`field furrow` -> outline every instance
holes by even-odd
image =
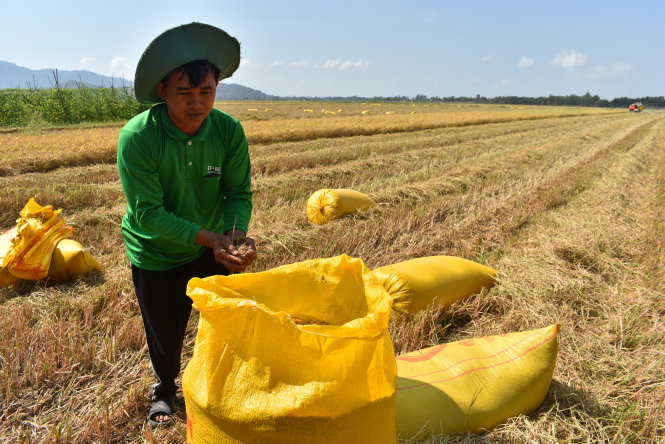
[[[498,441],[519,429],[524,433],[541,433],[552,424],[557,424],[558,435],[566,436],[581,428],[588,442],[659,442],[662,438],[665,415],[662,408],[665,373],[662,363],[665,358],[665,330],[662,318],[665,308],[662,266],[651,266],[662,257],[658,245],[663,245],[663,233],[652,230],[662,222],[665,201],[653,194],[653,188],[662,187],[665,147],[662,142],[665,131],[665,121],[661,119],[642,134],[618,149],[614,158],[590,185],[566,205],[545,214],[506,249],[497,264],[502,271],[501,289],[491,295],[483,322],[491,319],[503,328],[513,328],[519,325],[543,325],[555,320],[562,324],[558,377],[553,389],[555,393],[541,408],[542,415],[537,421],[529,423],[520,418],[510,427],[493,435]],[[479,318],[470,329],[481,329]],[[529,316],[523,316],[525,306],[529,308]]]
[[[538,107],[476,109],[453,107],[442,109],[406,106],[335,105],[335,116],[323,117],[321,110],[304,112],[302,104],[275,104],[270,108],[228,103],[230,113],[242,117],[250,142],[256,205],[249,232],[258,242],[259,258],[250,271],[260,271],[297,261],[342,254],[361,257],[370,268],[416,257],[442,254],[463,257],[497,268],[501,277],[494,289],[446,308],[430,308],[414,316],[393,318],[390,328],[396,353],[460,339],[561,324],[559,356],[550,394],[536,414],[517,417],[480,437],[435,437],[429,442],[661,442],[664,436],[665,338],[665,118],[655,111],[637,114]],[[0,133],[0,229],[12,226],[29,197],[61,209],[75,236],[104,266],[104,272],[61,285],[29,282],[0,289],[0,442],[50,442],[179,443],[185,439],[186,428],[183,404],[173,427],[161,430],[146,428],[144,415],[151,378],[141,319],[119,229],[125,203],[114,161],[118,126]],[[321,188],[350,188],[367,193],[379,204],[375,209],[317,226],[306,221],[305,205],[311,193]],[[194,313],[186,341],[184,363],[191,354],[198,319]],[[333,104],[318,104],[325,111]]]
[[[419,256],[425,251],[447,254],[452,251],[467,257],[478,246],[478,242],[489,243],[492,238],[503,237],[527,224],[532,215],[564,203],[565,198],[582,189],[579,181],[588,183],[594,158],[601,162],[594,171],[599,172],[612,160],[610,153],[630,143],[644,123],[612,133],[603,127],[593,141],[581,149],[574,131],[571,137],[558,137],[556,141],[542,145],[528,144],[503,151],[508,144],[502,144],[492,149],[484,149],[467,163],[446,169],[425,167],[425,175],[412,182],[394,184],[402,176],[388,167],[385,172],[375,165],[371,168],[353,166],[352,174],[341,166],[336,166],[352,181],[353,187],[337,182],[337,187],[347,187],[362,190],[373,196],[380,205],[377,214],[366,215],[367,220],[354,224],[355,229],[363,230],[362,244],[350,246],[348,237],[342,233],[348,228],[341,224],[307,230],[315,238],[304,241],[300,238],[295,245],[289,245],[288,239],[272,243],[276,249],[298,251],[305,244],[326,245],[325,255],[345,253],[362,257],[372,265],[384,265],[372,263],[373,252],[377,252],[389,262]],[[269,214],[280,222],[266,223],[258,216],[255,222],[279,236],[288,231],[288,226],[303,220],[307,193],[302,184],[295,179],[282,180],[284,185],[257,202],[265,202],[266,208],[261,206],[258,214]],[[410,249],[398,250],[391,246],[407,243]],[[305,250],[293,259],[302,260],[309,253]],[[269,258],[277,262],[287,259],[269,254]],[[413,240],[412,231],[422,235],[422,240]],[[363,182],[359,177],[370,176],[372,182]],[[441,231],[441,224],[449,228]],[[408,240],[403,242],[398,237],[404,237]],[[434,236],[426,235],[433,230]],[[383,162],[391,167],[393,163]]]
[[[516,133],[448,145],[439,145],[436,136],[428,140],[435,146],[423,143],[412,144],[409,140],[410,135],[406,135],[401,138],[382,136],[377,142],[392,147],[404,147],[402,151],[390,149],[385,153],[374,150],[370,156],[337,163],[336,159],[345,153],[355,151],[355,146],[351,143],[330,152],[328,156],[329,165],[323,160],[322,165],[307,169],[298,168],[268,177],[259,177],[254,186],[258,196],[257,202],[275,202],[280,206],[283,202],[301,198],[320,188],[349,188],[358,187],[358,191],[369,192],[360,185],[376,179],[380,182],[390,178],[399,182],[404,175],[415,174],[422,168],[428,170],[428,175],[441,176],[444,170],[446,176],[451,176],[451,169],[462,168],[467,164],[474,165],[480,162],[485,162],[485,169],[490,170],[495,159],[505,159],[508,152],[518,157],[523,150],[536,149],[545,150],[544,145],[550,143],[564,145],[564,140],[573,148],[580,146],[578,139],[584,136],[594,139],[608,137],[616,124],[595,118],[594,123],[587,122],[587,130],[576,131],[574,127],[562,137],[561,133],[563,126],[544,130],[542,134]]]
[[[567,133],[579,127],[588,128],[589,116],[573,118],[565,122],[560,119],[550,119],[534,122],[512,122],[504,124],[492,124],[458,128],[424,130],[406,134],[399,134],[349,137],[341,139],[320,139],[315,141],[280,143],[250,146],[255,176],[261,176],[284,172],[291,170],[334,165],[358,159],[379,157],[392,153],[404,153],[424,147],[435,147],[458,146],[465,142],[470,142],[517,134],[522,138],[531,137],[537,139],[548,130],[552,132],[565,125]],[[604,122],[615,120],[619,116],[607,116]]]
[[[361,119],[346,116],[326,119],[303,119],[256,121],[244,122],[250,144],[346,137],[361,135],[386,134],[421,131],[427,129],[482,125],[499,122],[527,121],[556,118],[573,118],[579,116],[603,114],[609,116],[617,111],[609,110],[585,110],[562,108],[552,112],[553,108],[545,108],[534,111],[527,109],[512,109],[507,112],[499,107],[499,111],[487,112],[467,112],[428,113],[418,116],[410,114],[367,116]],[[46,131],[28,131],[0,132],[0,176],[10,176],[23,173],[51,171],[56,168],[115,162],[118,136],[121,126],[103,126],[99,127],[83,127],[75,129],[59,128]]]

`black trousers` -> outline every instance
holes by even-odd
[[[229,275],[228,269],[216,261],[211,249],[206,249],[205,254],[192,262],[170,269],[161,271],[145,270],[132,265],[132,277],[143,320],[151,363],[157,380],[152,393],[153,399],[166,399],[170,401],[174,399],[177,388],[175,381],[180,372],[181,364],[181,355],[185,333],[191,311],[192,300],[186,296],[186,287],[189,280],[194,277],[201,278],[214,275]]]

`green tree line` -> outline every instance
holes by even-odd
[[[592,95],[588,92],[582,96],[576,95],[570,95],[564,96],[550,95],[546,97],[499,96],[492,98],[488,98],[478,95],[474,97],[455,96],[443,97],[428,97],[424,95],[418,95],[412,100],[418,102],[467,102],[490,104],[535,105],[560,106],[608,107],[627,107],[636,102],[640,102],[647,108],[665,108],[665,97],[661,96],[651,97],[652,96],[638,98],[620,97],[610,100],[602,99],[597,95]]]
[[[600,107],[625,108],[636,102],[641,102],[646,108],[665,108],[665,96],[653,96],[633,98],[625,97],[620,97],[610,100],[602,99],[597,95],[592,95],[588,92],[583,95],[552,95],[537,97],[507,96],[500,96],[489,98],[478,95],[473,97],[463,96],[427,96],[420,93],[414,97],[402,96],[376,96],[372,97],[354,96],[327,96],[323,97],[301,96],[289,96],[285,97],[267,96],[261,100],[305,101],[344,101],[367,102],[446,102],[469,103],[496,104],[527,105],[566,106]]]

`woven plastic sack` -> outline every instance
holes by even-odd
[[[62,239],[71,237],[74,229],[65,225],[64,219],[59,217],[61,209],[55,210],[49,205],[41,206],[31,197],[28,202],[21,211],[14,234],[11,238],[9,248],[0,254],[2,258],[0,269],[18,279],[36,280],[44,278],[48,272],[52,254],[56,246]]]
[[[9,273],[6,265],[10,262],[6,258],[9,254],[13,244],[12,241],[16,234],[16,227],[15,227],[3,232],[0,236],[0,287],[6,285],[15,283],[18,279]]]
[[[377,204],[366,194],[350,189],[322,189],[313,193],[309,198],[307,204],[307,214],[308,220],[315,224],[322,225],[346,215],[372,208]]]
[[[388,328],[391,298],[362,260],[344,255],[289,264],[259,273],[249,273],[190,280],[187,293],[201,314],[192,358],[184,370],[182,384],[187,413],[187,440],[189,444],[220,443],[386,443],[395,441],[395,398],[396,364]]]
[[[541,405],[547,395],[551,382],[558,349],[557,333],[560,325],[555,324],[541,329],[472,339],[439,345],[403,355],[397,357],[398,379],[396,418],[398,437],[408,439],[423,439],[430,435],[458,435],[470,433],[481,433],[502,423],[513,416],[532,413]]]
[[[52,255],[49,269],[47,275],[48,280],[54,282],[61,282],[71,280],[88,274],[94,270],[102,271],[102,268],[100,264],[83,245],[76,241],[71,239],[63,239],[57,245]]]
[[[470,295],[478,293],[484,288],[493,287],[498,271],[484,265],[463,258],[451,256],[430,256],[405,261],[373,269],[376,275],[393,298],[393,311],[399,313],[413,313],[432,304],[447,306]]]

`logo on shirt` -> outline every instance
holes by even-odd
[[[221,172],[221,166],[208,166],[206,172],[203,177],[206,178],[212,177],[216,177],[220,176]]]

